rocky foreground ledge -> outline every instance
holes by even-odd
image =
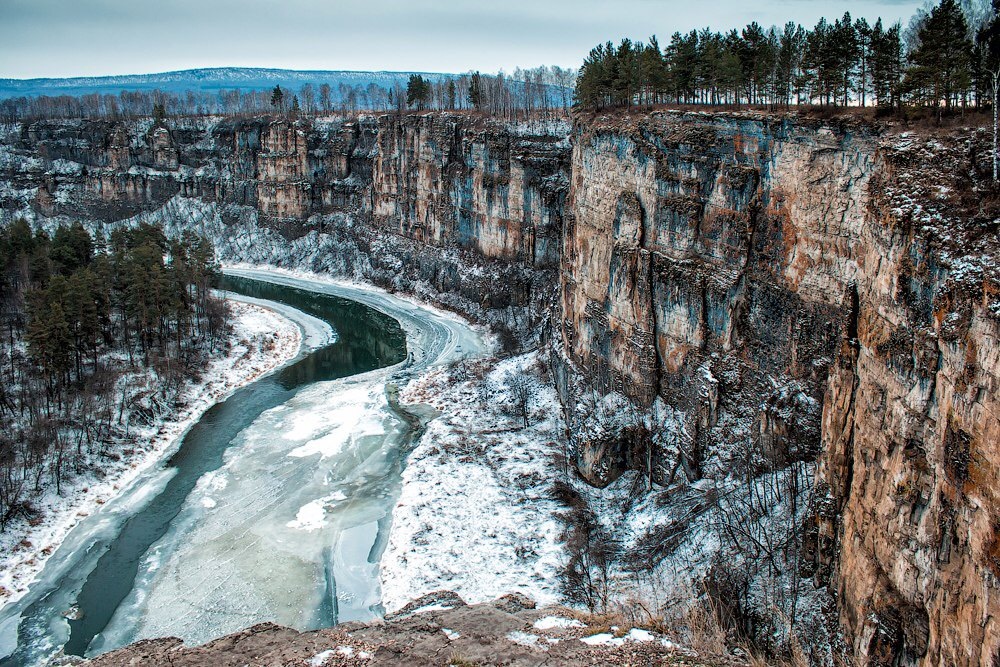
[[[177,638],[146,640],[86,662],[89,667],[115,667],[149,665],[233,667],[291,666],[316,667],[351,665],[466,666],[479,665],[539,666],[544,665],[687,665],[693,667],[742,667],[748,664],[739,657],[728,656],[716,659],[700,658],[694,651],[678,646],[660,633],[639,628],[603,625],[606,619],[585,616],[561,607],[536,609],[533,601],[523,595],[508,595],[486,604],[466,605],[455,593],[439,592],[422,597],[381,621],[370,623],[348,623],[333,628],[303,633],[267,622],[197,647],[187,647]]]

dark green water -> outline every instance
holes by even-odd
[[[61,624],[60,617],[75,601],[79,619],[69,621],[70,635],[63,649],[68,654],[83,656],[96,635],[102,632],[133,587],[139,565],[146,551],[165,534],[200,477],[222,466],[225,451],[236,436],[264,411],[284,403],[306,384],[340,378],[396,364],[406,359],[406,338],[397,320],[358,303],[330,295],[236,277],[225,277],[221,288],[237,293],[287,304],[330,323],[338,335],[336,342],[311,353],[283,369],[235,392],[231,397],[208,410],[186,434],[179,449],[165,465],[176,472],[161,492],[123,523],[112,540],[95,542],[78,555],[80,567],[67,569],[66,574],[42,591],[31,590],[19,627],[19,643],[14,653],[0,662],[1,667],[30,665],[51,651],[53,628]],[[98,553],[96,564],[84,577],[79,570],[91,564]]]

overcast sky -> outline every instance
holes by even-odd
[[[765,27],[793,20],[811,27],[820,16],[837,17],[843,13],[906,23],[921,0],[624,0],[7,0],[0,0],[0,77],[23,78],[143,73],[216,66],[254,66],[299,69],[397,70],[446,72],[511,70],[516,66],[547,64],[576,67],[596,43],[626,36],[641,40],[655,33],[663,44],[673,32],[711,25],[714,29],[738,28],[755,19]]]

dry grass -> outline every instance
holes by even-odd
[[[683,623],[686,631],[685,643],[701,655],[716,656],[727,654],[727,633],[718,620],[718,616],[713,601],[706,599],[696,601],[688,607],[683,618]]]
[[[447,664],[450,667],[478,667],[479,663],[466,658],[460,654],[456,653],[452,653]]]
[[[621,626],[628,623],[625,617],[621,613],[615,612],[597,613],[579,609],[567,608],[560,608],[560,613],[579,621],[591,628],[597,628],[601,627],[608,628],[612,626]]]

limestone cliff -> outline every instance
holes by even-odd
[[[1000,658],[1000,406],[1000,290],[996,191],[978,190],[969,180],[986,165],[975,137],[942,142],[914,137],[895,137],[879,146],[868,197],[868,215],[859,235],[851,239],[858,268],[856,291],[824,401],[822,462],[830,513],[820,520],[821,550],[832,567],[833,588],[839,593],[842,621],[862,663],[994,666]]]
[[[38,220],[159,221],[171,230],[194,227],[214,238],[222,260],[260,262],[339,273],[425,296],[496,327],[512,345],[518,336],[539,340],[554,291],[562,215],[568,187],[569,149],[566,124],[558,121],[517,126],[458,114],[366,117],[350,121],[271,119],[180,119],[157,125],[150,121],[46,121],[5,129],[0,145],[0,217],[9,218],[19,215]]]
[[[865,193],[873,162],[872,139],[775,120],[653,115],[628,122],[579,123],[574,130],[573,185],[564,231],[561,273],[562,341],[567,358],[603,391],[618,391],[647,406],[657,398],[686,412],[686,442],[680,444],[689,477],[696,479],[720,442],[749,438],[751,429],[763,429],[783,458],[814,457],[819,447],[819,412],[829,364],[838,344],[844,296],[857,271],[850,242],[865,224]],[[605,444],[581,442],[581,472],[594,483],[606,483],[630,465],[627,451],[617,451],[618,458],[599,455]]]
[[[724,476],[735,451],[754,451],[764,466],[782,466],[798,458],[821,460],[815,543],[815,579],[837,595],[843,629],[860,665],[993,665],[1000,656],[997,467],[1000,463],[1000,323],[996,194],[981,183],[987,166],[984,137],[928,139],[762,117],[715,117],[696,114],[582,122],[574,126],[573,181],[564,230],[561,272],[561,364],[565,369],[562,388],[570,406],[581,382],[652,407],[659,401],[679,410],[683,426],[673,444],[621,430],[586,429],[590,414],[576,414],[578,468],[593,483],[605,484],[627,468],[651,466],[650,475],[672,480],[679,464],[690,478]]]
[[[825,122],[788,115],[657,113],[520,126],[455,114],[367,117],[352,121],[240,119],[39,122],[0,131],[0,218],[23,215],[37,220],[160,221],[173,231],[195,228],[211,236],[222,259],[334,272],[432,299],[495,327],[512,342],[552,340],[554,373],[565,405],[577,468],[594,485],[607,485],[631,468],[664,488],[728,479],[735,470],[780,472],[797,463],[816,475],[818,503],[804,526],[808,556],[801,572],[834,594],[841,626],[859,664],[995,666],[1000,658],[1000,292],[996,191],[984,186],[985,135],[918,137],[850,122]]]

